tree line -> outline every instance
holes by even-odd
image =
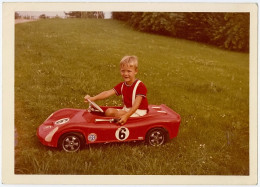
[[[127,22],[131,26],[137,30],[152,33],[174,37],[186,39],[205,43],[218,46],[218,47],[231,50],[245,52],[249,52],[249,35],[250,17],[249,13],[216,13],[200,12],[196,13],[192,12],[179,12],[177,13],[169,12],[113,12],[111,18]]]
[[[104,13],[101,11],[95,11],[91,12],[83,11],[72,11],[70,12],[64,12],[67,17],[74,18],[89,18],[104,19]]]
[[[64,12],[64,13],[67,19],[68,18],[91,18],[100,19],[104,19],[104,13],[101,11],[95,11],[91,12],[83,11],[71,11],[69,12]],[[28,16],[30,15],[22,16],[17,12],[15,12],[15,19],[19,19],[22,18],[27,19],[31,19],[33,17],[35,18],[35,16]],[[46,14],[42,14],[38,16],[39,19],[43,19],[56,18],[61,18],[57,15],[53,17],[47,16]]]

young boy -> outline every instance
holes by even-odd
[[[144,84],[139,80],[135,77],[138,71],[138,60],[136,56],[124,56],[120,62],[120,72],[124,82],[121,82],[112,89],[102,92],[97,95],[92,97],[87,94],[84,98],[86,103],[88,99],[92,101],[101,100],[109,97],[116,94],[117,96],[122,95],[123,101],[125,106],[121,109],[108,108],[105,112],[105,116],[115,117],[119,118],[119,122],[121,125],[125,124],[129,117],[135,117],[142,116],[147,114],[148,108],[148,103],[146,95],[147,94],[147,90]]]

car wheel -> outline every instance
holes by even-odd
[[[59,141],[59,148],[67,152],[75,152],[81,149],[82,147],[83,149],[84,144],[85,140],[84,142],[84,137],[79,133],[67,133],[63,135],[62,135]]]
[[[155,129],[151,129],[147,134],[146,137],[146,141],[149,145],[154,146],[159,146],[163,144],[167,141],[167,133],[164,129],[160,128],[153,128]]]

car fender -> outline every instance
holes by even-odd
[[[54,145],[56,147],[58,146],[58,142],[61,136],[66,133],[70,133],[73,132],[82,134],[84,138],[86,143],[87,143],[86,133],[82,130],[78,128],[65,128],[67,129],[63,129],[59,131],[55,134],[53,139],[55,140]]]
[[[155,124],[151,126],[148,126],[150,127],[146,130],[145,135],[146,136],[148,132],[152,129],[157,128],[161,128],[165,130],[168,134],[169,137],[170,135],[170,131],[169,127],[166,126],[168,125],[165,125],[162,123],[158,124]]]

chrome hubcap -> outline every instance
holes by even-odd
[[[68,152],[73,152],[77,151],[80,147],[80,141],[78,137],[74,136],[67,136],[63,141],[63,149]]]
[[[164,136],[162,132],[158,131],[154,131],[150,136],[150,137],[149,141],[150,139],[150,144],[154,146],[158,146],[162,144],[163,144],[164,140]]]

